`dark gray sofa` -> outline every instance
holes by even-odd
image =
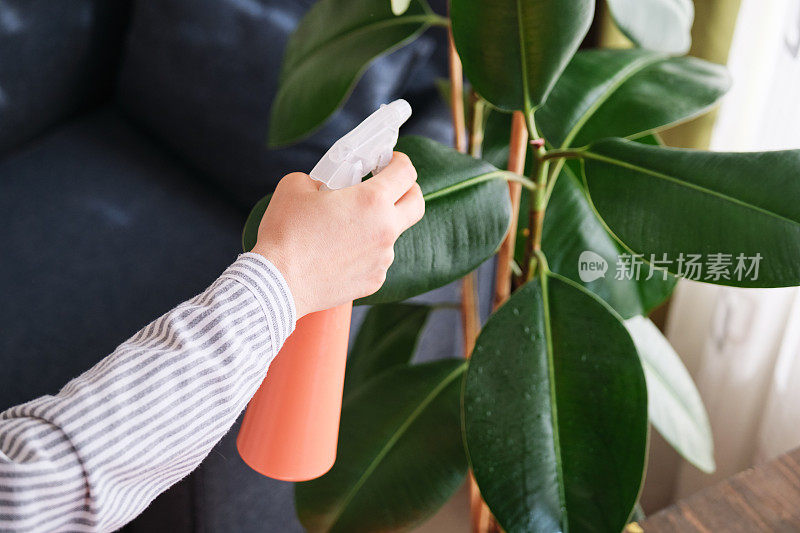
[[[404,96],[415,107],[415,117],[403,133],[422,133],[448,143],[450,135],[446,108],[438,99],[433,81],[446,70],[439,33],[426,34],[416,44],[377,61],[364,77],[347,106],[309,140],[289,148],[268,152],[265,143],[270,107],[285,41],[311,0],[5,0],[0,3],[0,292],[0,410],[55,391],[155,317],[206,287],[240,251],[240,230],[250,207],[288,171],[308,170],[327,147],[379,104]],[[235,427],[194,474],[166,492],[126,530],[135,531],[301,531],[293,510],[291,485],[264,478],[244,465],[235,451]],[[459,321],[454,310],[435,313],[422,340],[419,358],[430,359],[459,353]],[[454,301],[459,293],[455,285],[422,297],[430,301]]]

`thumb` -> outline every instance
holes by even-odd
[[[304,192],[311,191],[315,191],[319,190],[321,183],[318,181],[313,179],[307,174],[299,172],[294,172],[286,175],[283,179],[290,187],[298,191]]]

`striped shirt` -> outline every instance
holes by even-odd
[[[266,375],[268,366],[294,328],[296,317],[294,302],[284,278],[272,264],[260,255],[250,253],[241,255],[206,291],[173,309],[141,330],[87,372],[69,382],[56,396],[45,396],[0,413],[0,531],[110,531],[120,528],[144,510],[154,498],[195,469],[235,421]]]

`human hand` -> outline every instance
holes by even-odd
[[[285,278],[295,300],[298,318],[309,313],[330,308],[375,293],[384,283],[387,271],[394,258],[393,246],[400,234],[420,220],[424,213],[424,202],[420,188],[416,182],[417,174],[410,160],[404,153],[394,152],[393,159],[385,169],[372,178],[352,187],[331,191],[319,191],[320,184],[303,173],[288,174],[279,183],[259,226],[257,242],[252,252],[261,254],[275,265]]]

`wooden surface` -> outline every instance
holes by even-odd
[[[773,461],[740,473],[719,484],[701,491],[649,517],[640,524],[646,533],[678,532],[683,533],[701,532],[705,533],[800,532],[800,448]]]

